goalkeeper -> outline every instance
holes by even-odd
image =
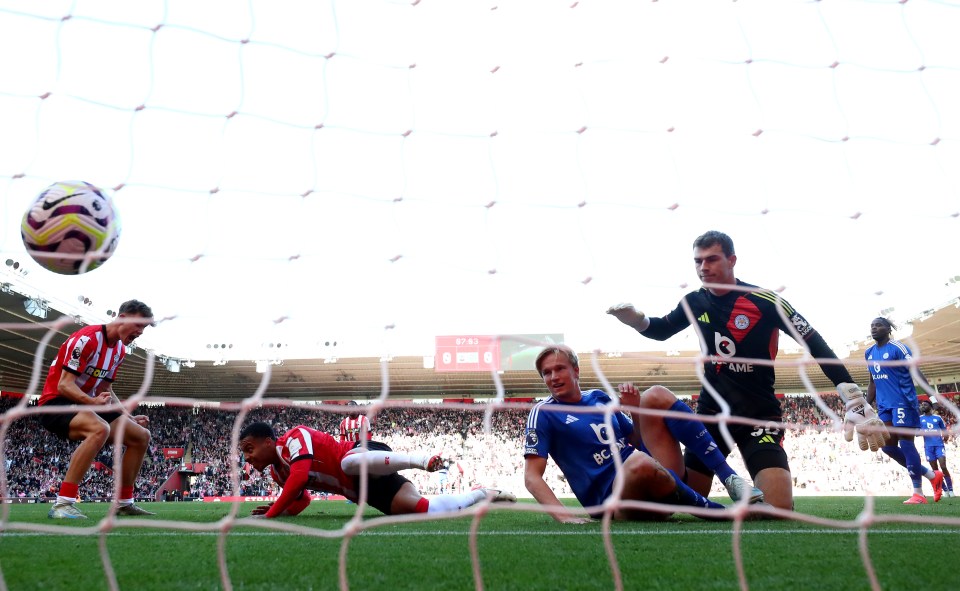
[[[772,361],[776,358],[780,331],[798,334],[827,377],[835,384],[846,407],[844,430],[848,442],[856,429],[861,449],[875,451],[885,444],[886,430],[864,398],[863,393],[822,337],[792,306],[773,292],[739,281],[733,272],[737,260],[732,239],[724,233],[709,230],[693,242],[693,262],[703,287],[683,297],[703,337],[703,345],[710,358],[704,364],[704,378],[708,387],[702,388],[697,413],[704,415],[717,415],[721,409],[711,390],[715,391],[729,406],[731,415],[757,419],[755,425],[729,424],[728,429],[756,486],[764,493],[765,502],[781,509],[793,510],[792,480],[786,453],[782,446],[784,430],[768,423],[782,423],[782,408],[774,392],[775,373]],[[648,338],[664,341],[691,325],[682,303],[665,317],[650,318],[630,304],[613,305],[607,312]],[[709,491],[714,472],[688,449],[684,458],[690,487],[704,495]],[[716,423],[706,422],[706,426],[725,456],[731,452]]]

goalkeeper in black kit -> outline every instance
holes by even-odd
[[[703,415],[718,415],[722,409],[710,390],[714,390],[729,406],[731,415],[757,419],[756,425],[729,424],[728,429],[756,486],[763,492],[767,503],[779,508],[793,510],[792,481],[786,453],[782,447],[783,429],[768,424],[782,422],[782,408],[774,392],[775,374],[773,365],[753,361],[773,361],[777,354],[780,331],[799,336],[826,375],[835,385],[846,407],[843,435],[850,442],[856,430],[861,449],[875,451],[885,443],[887,432],[872,407],[865,402],[863,393],[822,337],[791,305],[774,292],[738,280],[733,273],[737,259],[732,239],[723,232],[710,231],[697,238],[693,245],[695,269],[704,285],[698,290],[687,294],[684,298],[701,333],[709,359],[704,368],[706,386],[702,388],[697,412]],[[691,325],[682,302],[671,313],[659,318],[650,318],[630,304],[617,304],[606,311],[648,338],[663,341]],[[709,491],[713,475],[695,456],[687,452],[684,459],[689,486],[704,496]],[[731,453],[716,423],[705,422],[707,428],[725,455]]]

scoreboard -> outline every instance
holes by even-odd
[[[498,371],[500,367],[500,344],[498,338],[488,335],[458,335],[454,336],[436,336],[435,372]]]
[[[548,344],[563,342],[563,333],[542,334],[502,335],[498,337],[490,335],[466,335],[436,336],[434,371],[442,372],[534,370],[534,361],[538,353]]]

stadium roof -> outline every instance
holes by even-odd
[[[391,399],[434,398],[488,398],[496,395],[496,386],[490,372],[440,373],[425,367],[421,356],[403,356],[382,363],[378,358],[341,358],[329,364],[322,359],[289,359],[272,366],[263,397],[311,400],[365,400],[379,397],[385,385],[382,378],[385,363]],[[0,391],[28,392],[36,352],[42,353],[37,390],[62,340],[81,326],[52,308],[44,321],[26,312],[23,295],[10,291],[0,293]],[[181,367],[179,372],[171,372],[158,358],[154,358],[149,393],[154,396],[195,398],[214,401],[237,400],[253,395],[267,374],[258,372],[254,361],[232,361],[220,366],[211,361],[196,361],[194,367]],[[960,304],[953,302],[938,309],[932,309],[912,321],[914,332],[907,342],[928,361],[921,364],[922,372],[935,384],[960,382]],[[609,383],[632,381],[642,386],[662,384],[681,394],[695,394],[700,388],[691,351],[672,356],[665,353],[624,353],[612,358],[604,354],[596,360]],[[535,371],[507,371],[498,376],[508,397],[544,397],[546,390]],[[141,349],[134,349],[122,368],[115,390],[123,397],[137,392],[146,374],[148,354]],[[799,376],[797,365],[778,368],[777,392],[807,392]],[[872,341],[862,341],[844,362],[861,385],[867,379],[862,352]],[[584,387],[601,387],[590,353],[581,354],[581,381]],[[834,389],[817,367],[808,372],[814,387],[820,392]],[[798,362],[799,355],[781,354],[779,361]],[[51,333],[51,327],[60,319],[68,322]]]

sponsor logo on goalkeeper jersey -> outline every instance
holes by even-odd
[[[709,316],[707,312],[704,312],[703,314],[699,316],[697,320],[702,323],[709,324],[710,322]]]
[[[721,357],[728,358],[734,358],[737,350],[735,341],[731,338],[716,331],[714,341],[716,354]],[[754,370],[753,364],[741,362],[721,362],[719,361],[714,363],[718,371],[724,368],[733,373],[752,373]]]

